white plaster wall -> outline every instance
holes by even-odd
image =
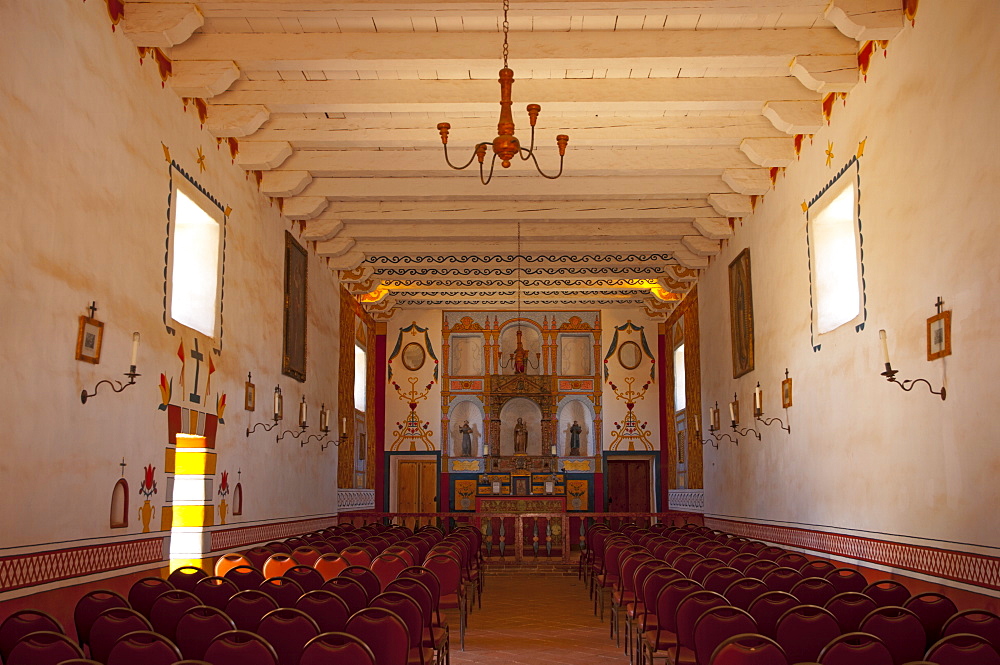
[[[704,447],[707,513],[993,546],[1000,546],[1000,525],[991,514],[1000,499],[1000,450],[994,424],[996,380],[1000,377],[1000,354],[996,353],[1000,315],[990,300],[1000,277],[997,249],[1000,231],[995,219],[1000,199],[996,154],[999,51],[995,46],[1000,4],[976,2],[922,2],[916,23],[889,44],[888,57],[877,53],[867,80],[835,106],[831,125],[822,129],[750,218],[737,226],[735,234],[700,282],[704,414],[702,428],[708,431],[708,406],[718,400],[723,412],[735,389],[744,405],[752,404],[752,387],[759,381],[764,389],[766,415],[788,417],[792,434],[765,427],[762,441],[747,439],[737,449],[724,441],[718,450]],[[822,351],[813,353],[809,336],[809,279],[802,202],[815,195],[867,138],[861,169],[861,210],[868,318],[863,332],[843,328],[822,337]],[[746,246],[751,247],[756,341],[756,370],[732,380],[727,265]],[[926,360],[925,324],[939,295],[953,312],[953,355],[931,363]],[[893,363],[902,378],[927,378],[936,387],[946,384],[949,398],[943,402],[920,385],[908,393],[886,383],[881,371],[878,329],[887,329]],[[794,380],[794,407],[782,413],[779,393],[786,366]],[[833,142],[833,166],[824,165],[828,142]]]
[[[311,254],[309,261],[308,383],[301,384],[281,374],[283,261],[283,232],[291,228],[200,125],[192,109],[184,114],[179,97],[162,85],[151,58],[140,66],[134,44],[110,26],[104,3],[60,0],[42,3],[4,3],[0,87],[5,129],[0,134],[0,155],[6,168],[0,183],[0,227],[0,313],[6,325],[0,352],[0,400],[7,414],[0,440],[0,483],[8,500],[0,514],[0,548],[139,532],[135,513],[143,465],[154,464],[159,488],[153,504],[162,507],[167,484],[163,472],[167,427],[157,385],[160,372],[176,373],[178,338],[166,334],[161,318],[168,170],[161,144],[220,201],[232,207],[226,249],[223,354],[216,358],[211,389],[227,392],[228,406],[218,437],[219,470],[228,469],[233,486],[242,470],[245,521],[328,513],[336,509],[336,449],[275,442],[273,433],[245,436],[246,425],[266,418],[275,384],[283,386],[287,424],[304,392],[315,424],[321,402],[336,404],[338,299],[336,278]],[[105,322],[102,360],[95,366],[74,360],[78,317],[93,299],[98,303],[97,318]],[[103,385],[100,394],[82,406],[79,391],[127,371],[131,332],[142,333],[138,384],[117,395]],[[109,529],[110,496],[124,456],[131,497],[129,529]],[[259,399],[252,419],[243,409],[243,386],[248,372],[252,372]],[[207,171],[198,172],[197,148],[204,149]]]

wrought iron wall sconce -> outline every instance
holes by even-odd
[[[780,428],[790,433],[790,423],[787,427],[779,417],[763,418],[762,397],[762,390],[758,381],[754,394],[754,417],[756,421],[761,422],[764,426],[769,426],[774,423],[778,423]],[[758,434],[758,439],[761,437]]]
[[[329,413],[324,402],[321,406],[320,417],[320,425],[319,432],[308,437],[299,444],[303,446],[313,440],[320,440],[328,436],[330,432],[329,423]],[[325,450],[329,443],[321,446],[321,450]]]
[[[896,379],[896,374],[899,372],[891,367],[890,359],[888,350],[886,330],[879,330],[879,335],[881,342],[885,371],[880,374],[886,377],[888,382],[896,384],[903,390],[909,392],[919,383],[925,383],[930,393],[936,395],[940,395],[941,399],[945,400],[947,395],[946,389],[943,385],[939,391],[935,391],[932,385],[928,380],[921,378],[913,380],[906,380],[900,381]]]
[[[264,422],[256,423],[252,428],[248,427],[246,431],[246,437],[249,437],[251,433],[262,427],[264,431],[269,431],[275,428],[283,416],[283,397],[281,391],[280,386],[276,386],[274,391],[272,424],[268,425]]]
[[[761,438],[761,434],[756,430],[752,428],[747,428],[741,429],[738,427],[739,421],[739,401],[736,393],[734,393],[734,399],[729,405],[731,420],[731,426],[733,431],[740,436],[746,436],[752,433],[759,441]]]
[[[111,380],[107,379],[99,381],[95,386],[94,390],[91,394],[85,389],[81,391],[81,402],[85,405],[90,397],[96,396],[100,385],[107,383],[115,393],[119,393],[124,391],[127,387],[135,384],[135,379],[142,375],[136,372],[137,355],[139,344],[140,336],[139,332],[133,332],[129,371],[123,374],[129,379],[127,383],[117,380]]]
[[[739,445],[738,439],[728,433],[720,434],[716,434],[720,429],[718,402],[716,401],[715,406],[710,408],[710,420],[709,433],[712,439],[701,439],[698,431],[695,429],[694,436],[700,441],[701,445],[711,444],[714,448],[719,449],[719,443],[724,439],[728,439],[736,445]]]
[[[300,438],[308,428],[307,419],[307,410],[308,410],[304,394],[299,405],[299,411],[298,426],[300,432],[296,433],[292,430],[286,430],[278,435],[276,437],[276,442],[282,440],[286,435],[290,435],[296,439]]]

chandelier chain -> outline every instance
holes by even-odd
[[[503,24],[503,33],[504,37],[503,46],[503,67],[508,68],[508,58],[509,48],[508,43],[509,23],[508,18],[509,0],[504,0],[503,7],[504,11]]]
[[[516,235],[517,233],[517,277],[518,281],[517,294],[517,304],[518,326],[520,329],[521,307],[521,295],[522,279],[521,264],[522,260],[521,253],[521,221],[519,217],[516,222],[517,226]]]

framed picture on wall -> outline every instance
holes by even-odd
[[[283,339],[282,373],[301,382],[306,381],[306,349],[307,315],[306,299],[307,287],[307,252],[287,230],[285,236],[284,320]]]
[[[245,382],[245,410],[250,411],[255,411],[255,385],[249,380]]]
[[[754,327],[750,251],[747,247],[729,264],[729,274],[733,377],[738,378],[754,369]]]
[[[951,316],[952,312],[950,310],[941,312],[927,319],[927,357],[928,361],[935,360],[951,354]]]
[[[781,384],[782,407],[787,409],[792,406],[792,378],[785,378]]]
[[[104,325],[101,321],[81,315],[79,319],[79,325],[75,359],[97,365],[100,361]]]

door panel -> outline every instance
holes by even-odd
[[[607,464],[607,483],[608,487],[607,502],[607,512],[650,512],[650,460],[609,460]]]
[[[397,472],[397,504],[399,512],[410,513],[437,512],[437,500],[438,478],[436,461],[428,460],[399,461]]]

